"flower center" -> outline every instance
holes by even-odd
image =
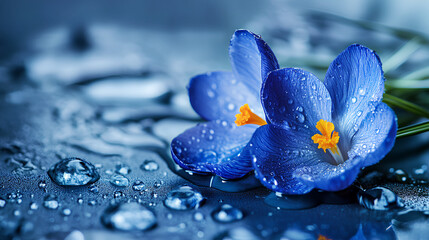
[[[334,159],[336,163],[336,164],[340,164],[344,162],[344,160],[341,153],[339,148],[338,148],[337,144],[339,141],[339,136],[338,132],[334,131],[335,127],[333,123],[332,123],[322,119],[317,122],[316,127],[321,133],[322,134],[314,134],[311,138],[315,144],[319,144],[318,147],[323,149],[325,153],[327,149]]]
[[[267,122],[263,119],[251,111],[248,104],[245,104],[239,108],[240,112],[239,114],[236,114],[236,120],[235,122],[237,126],[242,126],[248,124],[254,124],[262,126],[267,124]]]

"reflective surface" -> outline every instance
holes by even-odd
[[[283,67],[302,67],[317,74],[321,80],[328,65],[339,52],[352,43],[361,43],[377,51],[383,61],[386,79],[399,79],[413,73],[412,77],[427,77],[422,69],[429,60],[429,51],[424,33],[427,16],[419,11],[427,4],[405,6],[398,1],[363,1],[358,4],[351,1],[341,5],[328,1],[322,5],[315,0],[310,7],[296,1],[268,1],[263,4],[258,1],[218,1],[205,5],[197,1],[188,0],[180,4],[172,1],[168,9],[165,4],[135,1],[127,6],[115,3],[104,12],[100,2],[60,6],[52,1],[47,14],[39,5],[8,2],[1,3],[0,95],[0,238],[37,239],[275,239],[316,239],[320,236],[335,239],[423,239],[428,235],[429,210],[428,133],[398,140],[392,152],[377,165],[365,169],[351,188],[337,193],[312,192],[303,196],[280,196],[262,187],[252,174],[235,181],[228,181],[215,176],[191,174],[180,169],[171,161],[169,146],[171,139],[188,128],[202,121],[192,110],[189,104],[185,86],[193,75],[215,70],[230,70],[227,52],[229,39],[235,29],[246,28],[259,34],[270,44]],[[92,166],[85,169],[86,164],[52,169],[63,176],[54,182],[48,174],[49,168],[69,157],[83,159]],[[421,91],[415,94],[387,89],[392,92],[427,107],[427,92]],[[420,120],[414,116],[397,109],[400,126]],[[382,187],[391,190],[361,195],[360,204],[358,194],[376,187]],[[386,207],[393,201],[391,192],[403,200],[397,208]],[[171,194],[184,184],[192,187],[192,192]],[[422,39],[414,52],[410,40],[417,36]],[[350,21],[340,16],[346,16],[371,22]],[[404,24],[416,32],[399,31]],[[176,201],[168,209],[165,202],[169,198]],[[388,24],[394,28],[383,28],[378,24]],[[408,47],[396,54],[405,43]],[[173,210],[185,206],[186,211]],[[73,181],[63,182],[65,176]],[[17,15],[14,10],[25,11]]]

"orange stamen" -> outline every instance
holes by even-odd
[[[251,111],[248,104],[245,104],[239,108],[240,112],[239,114],[236,114],[236,119],[235,124],[236,122],[237,126],[242,126],[248,124],[254,124],[262,126],[267,124],[267,122],[263,119]]]
[[[332,240],[323,235],[319,234],[318,239],[316,240]]]
[[[313,140],[315,144],[319,144],[318,148],[322,148],[326,154],[326,149],[331,149],[332,153],[337,154],[339,155],[339,151],[337,145],[339,141],[339,133],[334,131],[335,127],[333,123],[332,123],[322,119],[317,122],[316,127],[322,134],[317,134],[313,135],[311,139]]]

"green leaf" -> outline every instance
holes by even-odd
[[[412,125],[404,127],[398,129],[396,138],[400,138],[404,137],[411,136],[422,133],[428,131],[429,131],[429,121],[423,123]]]
[[[422,44],[429,44],[429,38],[423,34],[412,30],[393,27],[369,21],[359,20],[352,19],[329,13],[317,11],[313,11],[311,14],[316,17],[342,23],[344,24],[356,26],[360,28],[369,30],[377,32],[382,32],[404,39],[412,39],[418,37],[422,42]]]
[[[383,102],[387,104],[392,107],[397,107],[403,109],[407,111],[426,118],[429,118],[429,111],[415,104],[400,98],[390,95],[385,93],[383,96]]]
[[[411,80],[401,79],[399,80],[392,80],[386,81],[386,87],[388,87],[390,89],[396,89],[403,90],[401,89],[420,90],[425,90],[429,89],[429,79],[427,80]]]
[[[405,80],[408,79],[424,79],[429,78],[429,67],[426,66],[426,67],[421,68],[406,75],[400,78]]]

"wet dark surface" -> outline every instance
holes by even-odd
[[[222,27],[192,30],[168,31],[164,29],[121,27],[103,24],[90,24],[77,28],[69,26],[45,29],[17,48],[13,54],[3,54],[0,74],[0,238],[29,239],[224,239],[315,239],[320,235],[333,239],[424,239],[429,230],[429,171],[429,134],[423,134],[398,140],[392,152],[378,164],[364,170],[352,187],[338,193],[324,193],[316,191],[304,196],[279,196],[262,187],[251,174],[237,181],[225,181],[218,177],[191,175],[180,169],[172,162],[169,149],[171,139],[188,128],[202,121],[192,110],[188,102],[185,87],[189,78],[202,72],[229,68],[227,53],[229,37],[235,28],[250,26],[250,30],[261,33],[277,55],[282,66],[304,67],[322,76],[328,63],[345,47],[354,42],[364,43],[380,53],[383,61],[408,40],[389,33],[373,31],[331,20],[322,14],[294,7],[297,17],[292,14],[289,21],[301,24],[299,29],[283,23],[282,14],[274,14],[277,23],[271,23],[264,14],[239,18],[249,24],[237,23],[233,19]],[[84,182],[79,186],[60,186],[54,183],[48,175],[48,170],[60,161],[72,157],[80,158],[92,163],[101,178],[94,183]],[[137,223],[148,216],[143,212],[140,218],[127,219],[137,225],[119,228],[101,220],[106,211],[110,213],[126,203],[137,203],[154,213],[156,224],[149,222],[147,228]],[[182,211],[166,207],[164,202],[169,192],[184,184],[192,186],[206,199],[197,206]],[[385,187],[401,198],[400,203],[380,211],[364,208],[382,197],[378,193],[364,191],[375,187]],[[386,72],[386,76],[397,77],[408,69],[416,68],[429,57],[427,47],[422,47],[420,55],[409,59],[405,64]],[[228,204],[242,211],[242,216],[235,211],[233,221],[219,221],[230,218],[215,211]],[[419,120],[397,111],[401,124]],[[277,6],[274,0],[260,12],[268,12]],[[423,105],[427,99],[415,94],[412,98]],[[358,196],[366,196],[366,203],[359,205]],[[348,37],[338,34],[339,30],[350,33]],[[225,3],[221,2],[216,9],[223,9]],[[132,204],[131,211],[141,209]]]

